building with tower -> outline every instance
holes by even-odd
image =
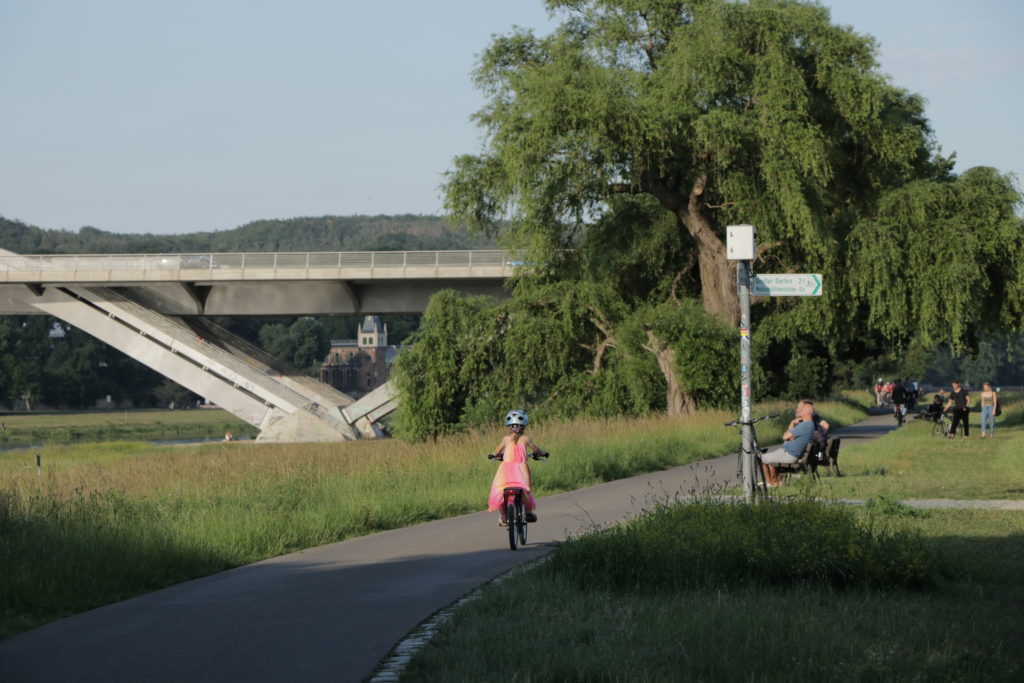
[[[356,340],[332,340],[330,349],[321,369],[321,381],[354,398],[358,399],[386,382],[390,371],[390,365],[397,353],[397,347],[388,345],[387,327],[382,322],[379,316],[368,316],[359,324]]]

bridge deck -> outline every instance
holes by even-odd
[[[522,264],[521,255],[497,250],[468,250],[462,251],[316,252],[242,253],[35,255],[0,255],[0,283],[34,284],[66,283],[225,282],[290,280],[501,279],[511,276],[516,266]]]

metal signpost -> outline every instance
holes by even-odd
[[[740,419],[742,434],[742,473],[744,496],[748,503],[753,500],[753,469],[754,465],[752,415],[751,329],[750,322],[750,296],[820,296],[822,291],[822,276],[818,274],[775,274],[753,275],[752,262],[756,255],[756,228],[751,225],[727,226],[727,259],[737,261],[737,283],[740,308],[740,319],[739,324],[741,385],[740,389],[741,409]]]
[[[756,231],[753,225],[738,225],[727,227],[727,259],[739,261],[737,269],[737,282],[740,305],[740,354],[741,386],[740,390],[741,408],[740,420],[741,424],[743,458],[741,462],[744,496],[749,504],[753,498],[753,438],[751,422],[752,418],[752,385],[750,335],[750,291],[752,271],[751,265],[756,253],[755,236]]]

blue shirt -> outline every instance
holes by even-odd
[[[790,430],[793,440],[784,442],[782,448],[788,453],[794,457],[799,459],[802,454],[804,449],[810,441],[813,435],[814,429],[814,424],[813,420],[806,420],[797,424]]]

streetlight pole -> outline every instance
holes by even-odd
[[[750,286],[752,274],[751,261],[745,259],[737,264],[737,280],[740,308],[740,392],[742,443],[742,475],[745,500],[749,503],[753,501],[753,469],[754,463],[751,391],[752,385],[750,328]]]
[[[740,419],[742,438],[742,458],[741,462],[744,496],[748,503],[753,502],[753,470],[754,464],[752,414],[752,382],[751,359],[750,310],[750,291],[752,276],[752,262],[756,253],[755,235],[757,230],[751,225],[736,225],[727,227],[727,259],[737,261],[737,285],[740,308],[739,332],[740,338]]]

